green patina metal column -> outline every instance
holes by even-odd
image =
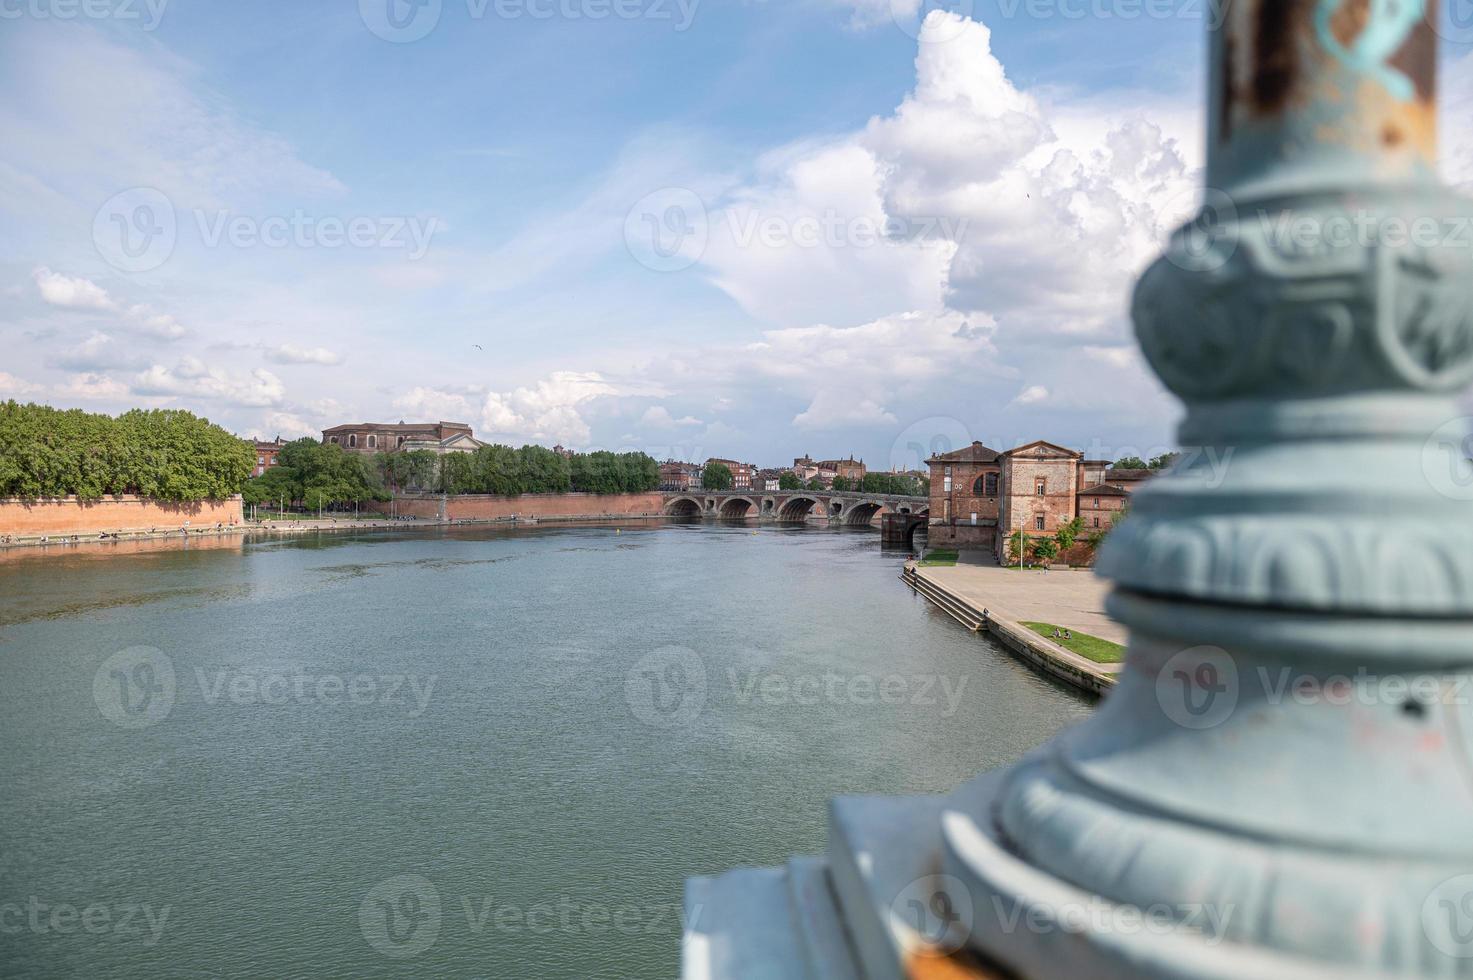
[[[956,941],[1023,976],[1192,977],[1473,976],[1473,502],[1456,476],[1471,445],[1456,397],[1473,378],[1473,206],[1436,180],[1435,12],[1418,0],[1244,0],[1211,33],[1208,188],[1202,217],[1179,232],[1139,284],[1133,309],[1139,340],[1154,369],[1187,406],[1182,464],[1137,494],[1132,516],[1109,538],[1098,569],[1117,586],[1108,607],[1133,633],[1123,680],[1094,717],[1010,770],[986,776],[952,796],[941,815],[948,909],[970,908]],[[1115,914],[1124,909],[1156,910],[1158,929]]]

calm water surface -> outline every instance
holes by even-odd
[[[243,977],[328,975],[526,978],[657,978],[677,973],[682,878],[824,849],[825,801],[834,794],[939,792],[1022,753],[1090,710],[1088,701],[1038,676],[934,610],[897,581],[902,555],[882,554],[874,532],[674,525],[514,532],[470,531],[259,540],[177,550],[30,555],[0,560],[0,975]]]

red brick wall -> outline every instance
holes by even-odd
[[[474,495],[415,497],[399,497],[396,509],[399,514],[437,520],[441,515],[441,502],[444,501],[444,517],[453,520],[490,520],[520,517],[552,518],[657,515],[663,512],[664,498],[658,493],[609,495],[577,494],[533,495],[510,497]]]
[[[99,533],[105,531],[137,530],[179,528],[187,522],[193,527],[212,526],[217,523],[238,524],[242,522],[242,506],[239,496],[227,500],[177,504],[130,496],[120,498],[106,497],[96,501],[79,501],[73,497],[32,500],[0,499],[0,534],[18,535]]]

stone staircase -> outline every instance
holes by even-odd
[[[978,632],[983,628],[984,622],[973,609],[946,590],[917,573],[915,565],[908,563],[902,573],[901,578],[909,587],[927,598],[939,608],[973,632]]]

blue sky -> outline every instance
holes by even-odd
[[[1124,313],[1131,281],[1193,199],[1200,176],[1200,79],[1207,0],[1154,6],[1165,16],[1098,16],[1132,8],[1122,0],[962,0],[325,0],[321,3],[92,0],[94,16],[79,16],[80,0],[6,0],[0,27],[0,303],[0,395],[113,412],[134,405],[187,406],[245,435],[298,437],[344,421],[437,417],[471,422],[483,438],[777,462],[799,455],[861,455],[873,465],[914,464],[918,451],[976,439],[1002,446],[1042,437],[1108,456],[1167,448],[1178,412],[1135,355]],[[1473,60],[1451,42],[1445,51],[1450,177],[1473,178]]]

